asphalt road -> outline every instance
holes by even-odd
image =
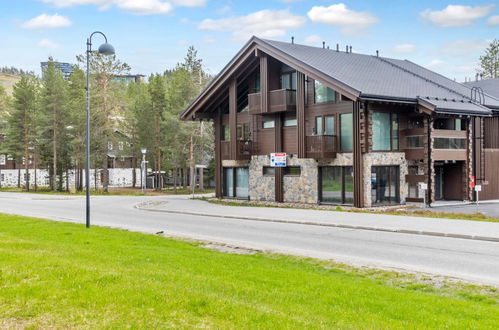
[[[136,209],[134,206],[142,202],[152,200],[167,200],[171,203],[186,197],[133,197],[101,196],[92,198],[92,224],[120,228],[150,233],[164,231],[165,235],[212,241],[243,247],[324,259],[329,259],[358,266],[363,265],[386,269],[406,270],[453,277],[470,281],[499,286],[499,243],[475,240],[362,230],[283,223],[268,222],[154,212]],[[0,193],[0,212],[25,215],[58,220],[84,223],[84,199],[80,197],[53,196],[7,193]]]

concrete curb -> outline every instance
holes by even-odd
[[[495,242],[499,242],[499,237],[493,237],[447,233],[425,231],[402,229],[393,229],[378,227],[365,226],[317,222],[296,220],[277,219],[245,216],[223,215],[188,211],[166,210],[148,208],[147,206],[154,206],[162,203],[147,203],[147,202],[133,206],[138,209],[151,212],[155,212],[177,214],[211,217],[256,221],[280,223],[318,226],[350,229],[365,230],[385,232],[409,234],[417,235],[432,236],[477,240]]]

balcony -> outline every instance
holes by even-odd
[[[467,157],[467,131],[461,130],[460,131],[454,130],[441,130],[435,129],[433,132],[434,141],[433,146],[433,160],[454,160],[458,161],[460,160],[464,161]]]
[[[253,148],[252,141],[245,141],[241,140],[236,142],[237,146],[236,149],[237,153],[234,158],[231,156],[230,145],[230,141],[220,141],[221,157],[222,160],[250,160]]]
[[[335,158],[337,152],[336,135],[318,135],[316,136],[306,136],[306,157],[309,158],[323,159],[326,158]]]
[[[268,113],[272,113],[283,112],[297,109],[296,108],[296,91],[288,89],[281,89],[279,90],[273,90],[268,93],[269,105]],[[249,112],[250,114],[255,115],[262,114],[261,99],[261,93],[248,94]]]

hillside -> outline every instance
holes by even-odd
[[[11,95],[13,86],[16,83],[20,80],[20,76],[7,74],[3,73],[0,73],[0,85],[6,89],[7,93],[7,94]]]

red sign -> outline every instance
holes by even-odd
[[[475,188],[475,176],[472,176],[471,179],[471,184],[470,182],[471,188]]]

